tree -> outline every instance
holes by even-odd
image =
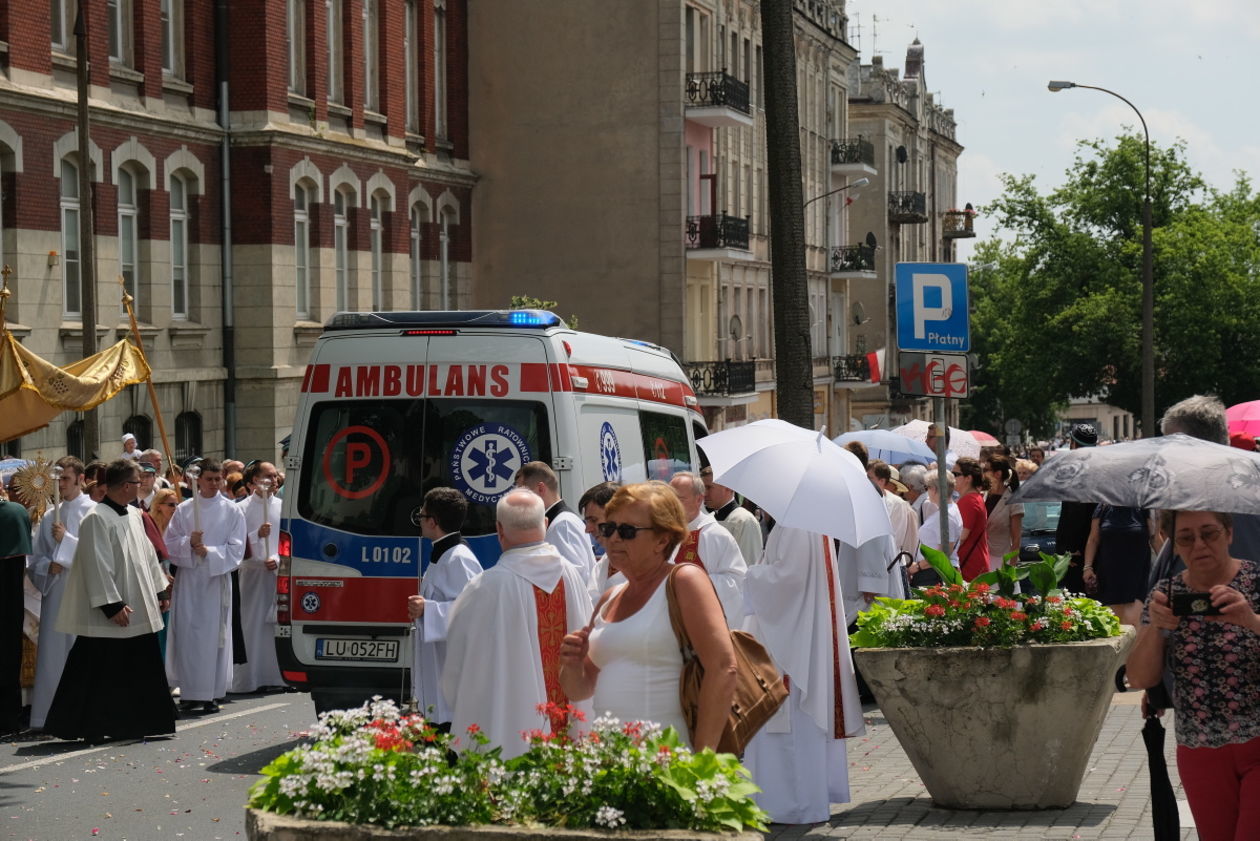
[[[1142,136],[1128,135],[1109,146],[1101,141],[1082,142],[1066,184],[1045,196],[1037,192],[1032,176],[1004,176],[1004,193],[987,209],[1014,238],[1004,242],[997,239],[978,245],[971,280],[974,300],[973,341],[980,360],[966,421],[980,428],[997,429],[1004,418],[1018,417],[1035,433],[1051,431],[1058,413],[1071,397],[1091,396],[1138,414],[1141,400],[1141,207],[1144,181]],[[1239,361],[1255,358],[1260,342],[1260,199],[1242,175],[1228,194],[1210,190],[1185,162],[1185,145],[1166,148],[1152,147],[1152,213],[1154,233],[1156,412],[1194,392],[1214,392],[1228,403],[1260,396],[1260,368]]]
[[[778,417],[806,428],[813,428],[813,386],[808,295],[805,259],[803,195],[797,100],[793,4],[779,0],[761,0],[767,152],[768,205],[771,237],[771,277],[774,318],[777,406]]]

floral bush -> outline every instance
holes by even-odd
[[[1023,644],[1073,642],[1120,635],[1121,628],[1118,618],[1109,608],[1090,598],[1066,594],[1057,586],[1068,565],[1068,557],[1043,555],[1038,564],[1021,566],[1013,564],[1013,555],[1006,558],[999,569],[966,582],[943,554],[924,546],[924,554],[941,576],[944,583],[919,590],[917,599],[877,598],[869,610],[858,614],[858,630],[849,640],[856,647],[944,647],[963,646],[1006,647]],[[1030,579],[1044,595],[1016,593],[1016,582]]]
[[[601,718],[575,738],[556,738],[540,731],[521,735],[531,743],[528,752],[505,762],[474,724],[462,740],[437,731],[423,717],[402,712],[392,701],[375,699],[359,708],[325,713],[310,732],[313,742],[282,755],[262,770],[264,777],[250,790],[250,807],[301,817],[381,825],[386,827],[502,823],[612,829],[682,828],[703,831],[764,830],[768,816],[750,798],[757,789],[736,757],[707,750],[695,754],[672,728],[661,730],[660,725]],[[548,708],[542,711],[581,720],[580,710]]]

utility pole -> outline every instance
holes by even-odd
[[[77,96],[78,185],[79,207],[79,273],[82,331],[82,353],[85,359],[97,353],[97,311],[95,278],[94,217],[93,211],[89,106],[89,61],[85,0],[78,0],[75,28]],[[100,454],[100,430],[97,410],[93,408],[83,412],[83,454],[86,462]]]

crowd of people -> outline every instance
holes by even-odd
[[[6,632],[21,627],[25,576],[40,594],[39,637],[29,712],[24,714],[20,687],[21,633],[5,633],[0,671],[0,734],[28,730],[68,739],[128,738],[174,733],[176,715],[215,712],[228,694],[285,689],[273,640],[282,476],[271,462],[192,459],[180,469],[163,472],[163,453],[154,449],[140,450],[133,435],[127,434],[115,461],[85,463],[71,455],[53,465],[57,488],[52,505],[24,505],[0,493],[0,567],[5,573],[3,615]],[[243,484],[245,495],[229,494],[230,476]],[[102,685],[128,686],[124,694],[98,692]]]

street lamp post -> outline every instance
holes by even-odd
[[[1142,349],[1141,420],[1143,437],[1155,437],[1154,378],[1154,321],[1153,304],[1154,294],[1152,240],[1150,141],[1147,125],[1139,109],[1125,97],[1113,91],[1101,87],[1079,84],[1068,81],[1049,81],[1047,90],[1054,92],[1071,88],[1081,88],[1099,91],[1113,96],[1126,103],[1137,115],[1142,125],[1145,137],[1144,156],[1145,178],[1145,189],[1142,213],[1143,235],[1142,278],[1143,291],[1142,334]]]
[[[848,184],[811,198],[806,201],[802,206],[803,209],[816,201],[847,190],[863,187],[870,183],[870,179],[866,177],[862,177]]]

